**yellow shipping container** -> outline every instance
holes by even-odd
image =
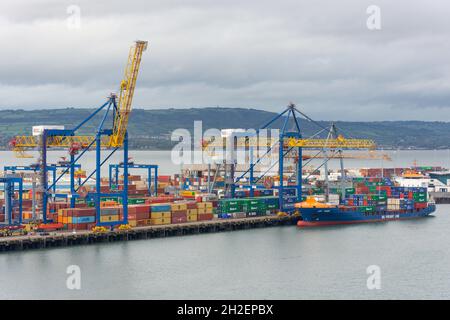
[[[197,215],[198,213],[198,209],[187,209],[187,214],[190,215]]]
[[[118,221],[119,219],[119,215],[101,215],[100,218],[100,222],[105,222]]]
[[[115,207],[119,204],[115,201],[104,201],[100,202],[100,207]]]
[[[187,217],[187,221],[197,221],[198,219],[198,215],[196,214],[191,214],[193,215],[188,215]]]
[[[208,214],[212,214],[213,212],[213,208],[211,207],[206,208],[204,210],[205,212],[203,213]]]
[[[172,203],[171,206],[171,210],[174,211],[178,211],[187,210],[187,206],[186,203]]]
[[[213,203],[211,202],[204,202],[205,204],[205,208],[213,208]]]
[[[212,202],[198,202],[197,205],[198,208],[202,208],[203,209],[208,208],[212,208],[213,206]]]
[[[205,207],[205,202],[197,202],[197,208],[200,209],[204,209]]]
[[[183,197],[188,197],[195,196],[196,194],[196,192],[195,191],[191,191],[183,190],[185,191],[181,191],[180,195]]]
[[[128,224],[132,227],[136,227],[137,225],[137,221],[135,220],[128,220]]]
[[[167,218],[152,218],[151,220],[150,218],[150,223],[148,224],[153,225],[160,225],[169,224],[171,223],[171,219]]]
[[[171,217],[171,212],[169,211],[165,211],[167,212],[151,212],[150,217],[153,218],[157,219],[166,218],[170,219]]]

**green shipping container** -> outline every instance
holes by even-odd
[[[346,194],[354,194],[355,192],[355,188],[346,188],[345,191]]]
[[[145,199],[141,198],[129,198],[128,200],[128,204],[143,204],[145,203]]]
[[[361,209],[360,210],[364,212],[373,212],[375,211],[375,207],[373,206],[363,206],[359,208]]]
[[[427,193],[423,193],[423,192],[421,193],[417,193],[413,194],[413,199],[417,202],[427,202]]]
[[[243,209],[239,206],[230,206],[221,210],[223,211],[222,212],[226,213],[230,213],[241,212],[242,210]]]

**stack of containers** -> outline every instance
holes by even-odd
[[[294,208],[294,206],[297,201],[297,195],[296,197],[297,190],[294,188],[284,188],[283,191],[283,198],[284,208]]]
[[[387,201],[387,211],[399,211],[400,209],[400,199],[398,198],[388,198]]]
[[[426,188],[417,188],[417,193],[415,193],[413,197],[414,197],[415,204],[414,202],[414,208],[420,210],[418,209],[423,209],[427,207],[427,203],[428,201],[427,196],[427,192]]]
[[[197,210],[198,214],[197,216],[197,220],[200,221],[212,220],[214,216],[213,215],[213,202],[198,202],[197,205]]]
[[[398,211],[404,211],[419,210],[427,207],[427,192],[426,188],[407,187],[402,187],[394,186],[393,182],[388,178],[362,178],[354,179],[355,193],[346,192],[347,197],[344,201],[345,206],[356,207],[364,211],[369,212]]]
[[[133,227],[136,227],[148,225],[150,222],[150,209],[152,207],[148,204],[136,204],[134,205],[129,205],[128,208],[128,224]]]
[[[149,204],[160,203],[166,203],[173,202],[180,199],[175,198],[173,195],[160,195],[156,197],[154,197],[146,198],[145,203]]]
[[[233,217],[233,214],[237,214],[241,213],[245,215],[245,213],[243,209],[243,202],[238,199],[223,199],[221,200],[220,200],[218,205],[219,217],[220,218],[224,219]]]
[[[65,209],[59,209],[57,217],[57,222],[64,224],[67,229],[72,230],[89,230],[95,226],[95,208],[67,208]]]
[[[170,224],[171,222],[171,205],[168,203],[154,203],[150,205],[150,225],[159,225]]]
[[[258,201],[261,199],[253,198],[249,198],[247,199],[243,199],[243,210],[246,214],[248,216],[256,216],[258,215],[265,209],[262,201]]]
[[[186,203],[187,209],[187,221],[191,222],[199,220],[198,219],[198,212],[197,203],[192,201]]]
[[[224,199],[220,200],[218,206],[219,218],[241,218],[251,216],[256,216],[269,214],[273,213],[277,211],[279,206],[279,201],[278,197],[254,197],[256,198],[232,199]]]
[[[167,175],[159,175],[158,178],[158,188],[157,190],[158,194],[164,194],[165,190],[165,188],[171,185],[171,176]]]
[[[184,202],[175,202],[171,204],[171,223],[174,224],[179,223],[183,223],[187,222],[187,204]]]
[[[100,209],[100,223],[116,222],[119,221],[120,217],[119,207],[104,207]]]

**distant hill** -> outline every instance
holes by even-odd
[[[276,115],[275,113],[253,109],[231,108],[193,108],[191,109],[162,109],[154,110],[134,109],[131,116],[129,125],[130,147],[134,149],[142,149],[157,150],[170,149],[174,144],[170,139],[171,132],[178,128],[184,128],[192,131],[194,122],[198,120],[203,121],[203,130],[211,128],[258,128]],[[380,147],[388,149],[407,149],[445,149],[450,148],[450,123],[446,122],[404,121],[353,122],[336,121],[337,128],[343,129],[344,136],[374,139]],[[66,109],[48,109],[27,111],[21,110],[0,110],[0,149],[7,149],[8,143],[13,136],[20,134],[30,135],[32,125],[49,124],[65,125],[69,129],[87,117],[93,111],[88,109],[64,108]],[[309,136],[317,131],[319,127],[303,119],[300,123],[304,136]],[[82,133],[92,134],[100,121],[100,115],[93,119]],[[272,127],[281,127],[283,119],[279,119]],[[330,122],[324,121],[317,121],[320,126],[328,126]]]

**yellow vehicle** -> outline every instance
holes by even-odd
[[[128,224],[123,224],[119,226],[118,229],[119,230],[130,230],[132,229],[130,225]]]
[[[92,228],[92,232],[97,233],[104,233],[108,231],[107,228],[101,226],[97,226]]]

